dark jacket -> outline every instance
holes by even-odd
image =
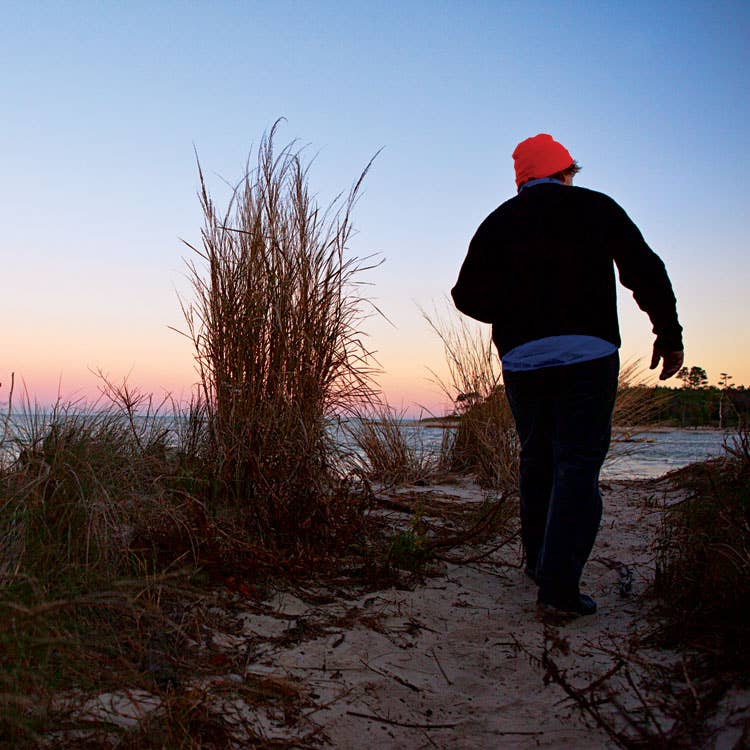
[[[527,188],[497,208],[483,221],[473,238],[452,294],[457,309],[471,317],[492,325],[492,336],[501,356],[518,345],[544,337],[567,334],[594,335],[620,346],[613,261],[617,266],[621,283],[632,290],[638,306],[650,316],[658,347],[669,352],[682,350],[681,326],[678,321],[675,297],[662,260],[647,246],[638,228],[616,202],[602,193],[558,183],[544,183]]]

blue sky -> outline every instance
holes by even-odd
[[[511,153],[517,142],[540,131],[554,134],[584,167],[576,183],[606,192],[622,204],[666,263],[678,297],[688,364],[702,364],[714,383],[721,370],[750,385],[750,348],[746,299],[750,278],[747,208],[750,6],[747,2],[421,2],[387,3],[331,2],[217,3],[5,2],[0,65],[2,180],[0,184],[0,382],[13,371],[44,399],[62,383],[63,393],[91,394],[96,388],[91,368],[155,389],[188,390],[193,379],[190,349],[168,326],[181,326],[175,288],[185,293],[180,238],[197,241],[200,224],[194,144],[218,198],[227,196],[221,178],[239,178],[249,149],[279,116],[287,118],[278,138],[310,144],[312,186],[324,202],[351,183],[372,155],[381,148],[355,215],[354,253],[381,253],[385,263],[369,275],[372,295],[393,323],[370,320],[371,341],[385,370],[382,383],[393,403],[440,405],[426,368],[440,369],[441,349],[418,312],[442,301],[453,284],[473,231],[488,212],[515,193]],[[624,357],[648,358],[652,339],[648,321],[625,291],[621,301]]]

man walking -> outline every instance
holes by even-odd
[[[580,615],[594,614],[597,603],[578,589],[581,575],[596,538],[603,511],[597,480],[610,443],[612,413],[617,389],[620,339],[616,303],[615,264],[622,284],[632,290],[638,306],[649,315],[656,335],[650,369],[663,362],[660,380],[673,376],[683,364],[683,347],[674,294],[662,260],[647,245],[637,227],[618,204],[607,195],[571,185],[580,168],[565,147],[544,133],[520,142],[513,154],[518,195],[502,204],[483,221],[473,238],[452,294],[456,307],[468,316],[492,325],[492,337],[502,361],[504,385],[521,444],[520,483],[522,538],[527,563],[526,572],[539,586],[538,603],[547,608]]]

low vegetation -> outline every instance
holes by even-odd
[[[750,610],[750,433],[744,429],[728,441],[726,457],[685,468],[675,473],[672,479],[686,487],[690,493],[684,501],[665,512],[658,548],[658,562],[654,590],[662,603],[665,626],[662,633],[664,643],[701,651],[714,671],[728,671],[745,678],[750,672],[750,621],[746,615]]]
[[[195,571],[201,542],[191,502],[182,489],[187,460],[169,425],[148,400],[125,388],[106,387],[105,392],[114,398],[125,397],[130,404],[86,409],[79,404],[58,405],[51,414],[42,414],[27,402],[21,416],[6,420],[0,462],[0,747],[34,747],[43,733],[77,724],[71,706],[63,697],[75,690],[80,695],[125,687],[142,689],[155,681],[144,661],[154,634],[162,634],[172,649],[180,648],[179,627],[166,613],[175,588],[186,587]],[[91,727],[103,729],[92,719]]]

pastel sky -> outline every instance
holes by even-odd
[[[486,215],[515,192],[511,154],[517,142],[540,131],[554,134],[584,167],[575,183],[611,194],[627,211],[670,271],[685,332],[686,362],[703,366],[714,384],[722,371],[750,386],[748,202],[750,95],[750,2],[482,2],[478,1],[330,2],[67,2],[4,2],[0,38],[0,403],[7,399],[11,372],[43,403],[56,395],[96,397],[98,369],[148,390],[186,395],[195,379],[190,346],[169,327],[183,327],[176,292],[188,295],[180,238],[197,243],[200,227],[194,145],[218,199],[227,196],[223,181],[239,178],[250,149],[278,117],[285,117],[278,139],[310,143],[311,185],[324,202],[349,186],[372,155],[381,148],[354,216],[358,231],[351,248],[356,255],[380,254],[385,263],[365,277],[372,296],[391,322],[372,318],[367,329],[384,371],[381,382],[392,404],[414,410],[417,403],[438,411],[445,404],[427,369],[442,370],[441,346],[422,318],[420,308],[443,307],[474,230]],[[648,359],[652,342],[649,322],[626,290],[620,300],[623,358]]]

